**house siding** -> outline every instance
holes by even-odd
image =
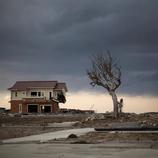
[[[11,100],[20,100],[24,98],[38,98],[36,97],[40,98],[44,98],[49,99],[49,93],[51,92],[52,93],[52,97],[54,97],[53,89],[30,89],[32,90],[22,91],[11,91]],[[42,93],[45,95],[38,96],[38,95],[34,97],[35,96],[31,96],[31,92],[41,92],[42,95]]]
[[[59,107],[58,102],[53,101],[52,108],[52,112],[54,113],[59,111]]]
[[[20,101],[16,100],[18,101],[11,101],[11,112],[14,113],[19,113],[19,104],[22,104],[22,101],[18,100]],[[22,109],[23,109],[23,108],[22,107]]]

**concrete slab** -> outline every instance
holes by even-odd
[[[78,122],[63,122],[61,123],[48,123],[47,127],[60,128],[66,128],[71,127],[76,123]]]
[[[66,138],[71,134],[76,134],[78,136],[85,134],[85,133],[94,131],[94,128],[82,128],[78,129],[74,129],[64,130],[53,132],[40,134],[38,135],[33,135],[19,138],[15,138],[11,139],[3,140],[2,143],[13,143],[28,142],[30,141],[31,142],[35,141],[46,142],[50,140],[61,138]]]

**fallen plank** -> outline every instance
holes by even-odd
[[[158,131],[158,127],[111,127],[113,128],[109,127],[105,127],[107,128],[94,128],[96,132],[97,131]]]

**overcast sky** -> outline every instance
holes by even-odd
[[[4,91],[18,80],[58,80],[67,83],[70,92],[84,91],[93,91],[97,90],[90,87],[88,78],[86,75],[86,71],[90,66],[89,58],[91,54],[105,52],[108,48],[114,57],[118,57],[122,70],[122,84],[120,90],[121,93],[125,93],[129,95],[158,95],[158,8],[158,0],[70,0],[0,0],[0,89],[2,93]]]

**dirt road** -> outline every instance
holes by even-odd
[[[119,158],[117,157],[126,158],[153,158],[157,158],[158,156],[158,150],[150,148],[151,144],[132,144],[134,145],[128,144],[118,144],[112,143],[114,144],[24,144],[0,145],[0,152],[1,158],[15,158],[19,157],[28,158],[36,158],[34,157],[43,158],[94,158]]]

